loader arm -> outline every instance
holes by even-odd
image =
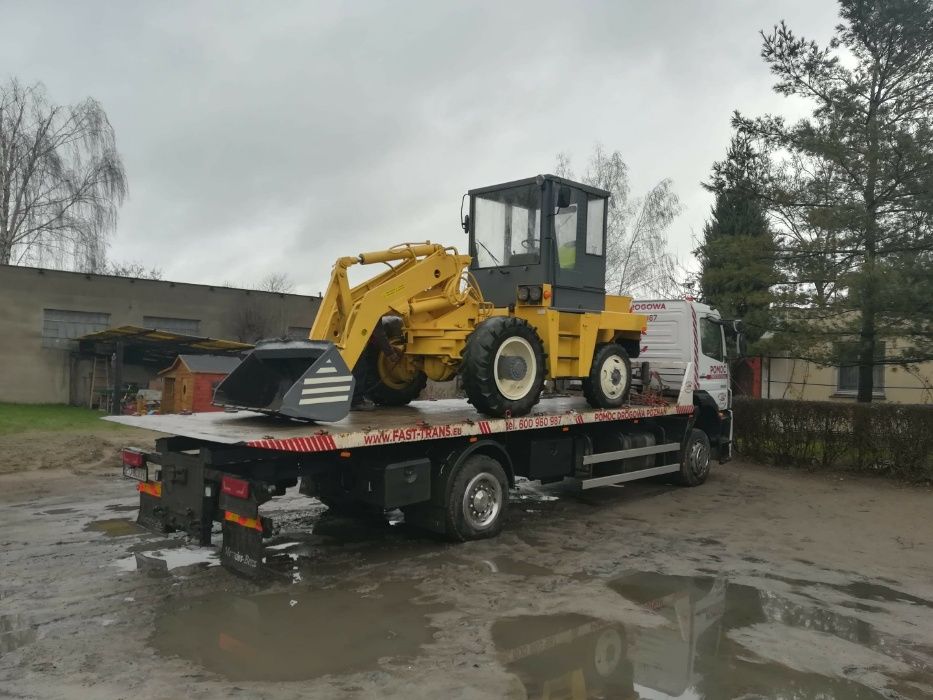
[[[337,259],[329,285],[307,341],[262,341],[215,390],[214,404],[248,409],[287,417],[328,421],[340,420],[348,411],[356,391],[355,368],[384,315],[399,315],[407,332],[427,334],[427,342],[419,336],[418,371],[423,367],[430,376],[448,378],[455,369],[464,340],[478,318],[488,316],[492,309],[473,284],[462,284],[471,258],[438,244],[403,244],[390,249]],[[354,265],[366,265],[384,263],[388,268],[351,288],[347,270]]]
[[[478,290],[469,287],[465,292],[460,289],[460,281],[470,262],[470,257],[438,244],[424,243],[398,246],[387,250],[364,253],[356,257],[339,258],[333,268],[330,283],[308,338],[313,341],[326,341],[334,344],[348,367],[354,368],[379,321],[385,314],[397,314],[407,321],[413,314],[429,312],[446,313],[464,304],[469,296],[479,303],[483,303]],[[354,265],[369,265],[378,263],[390,265],[387,269],[351,289],[348,278],[348,269]]]

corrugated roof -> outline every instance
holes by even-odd
[[[192,355],[184,354],[178,356],[192,372],[199,373],[207,373],[228,374],[240,364],[240,358],[233,356],[203,355]]]
[[[219,352],[240,352],[252,349],[253,345],[234,341],[208,338],[183,334],[160,330],[127,325],[88,334],[75,339],[79,341],[99,343],[121,341],[127,344],[153,346],[174,346],[180,349],[197,350]]]

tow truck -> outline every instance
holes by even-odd
[[[273,518],[263,513],[263,506],[293,487],[335,510],[402,510],[405,523],[459,541],[491,537],[500,533],[509,504],[509,491],[520,477],[545,483],[565,481],[571,488],[584,490],[662,475],[686,486],[698,486],[707,479],[713,459],[725,463],[732,455],[732,398],[726,354],[728,336],[741,345],[740,325],[724,319],[711,307],[691,300],[635,300],[632,309],[649,317],[632,378],[633,390],[625,406],[606,409],[592,408],[574,388],[542,398],[530,415],[496,418],[480,414],[465,399],[415,400],[408,405],[353,412],[335,423],[312,423],[245,410],[177,415],[113,416],[106,420],[164,433],[152,449],[127,448],[122,451],[123,475],[137,481],[140,502],[138,523],[159,532],[182,531],[202,546],[211,545],[214,523],[221,523],[221,564],[238,573],[253,577],[263,574],[264,541],[277,531]]]

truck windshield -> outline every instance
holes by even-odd
[[[475,267],[482,268],[500,266],[538,264],[540,257],[541,201],[541,191],[535,184],[476,195],[473,224]]]

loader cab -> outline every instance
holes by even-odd
[[[608,192],[552,175],[540,175],[533,178],[471,190],[469,216],[463,223],[469,236],[470,268],[486,299],[501,308],[516,303],[519,288],[551,284],[550,306],[567,311],[603,311],[605,302],[605,262]]]

